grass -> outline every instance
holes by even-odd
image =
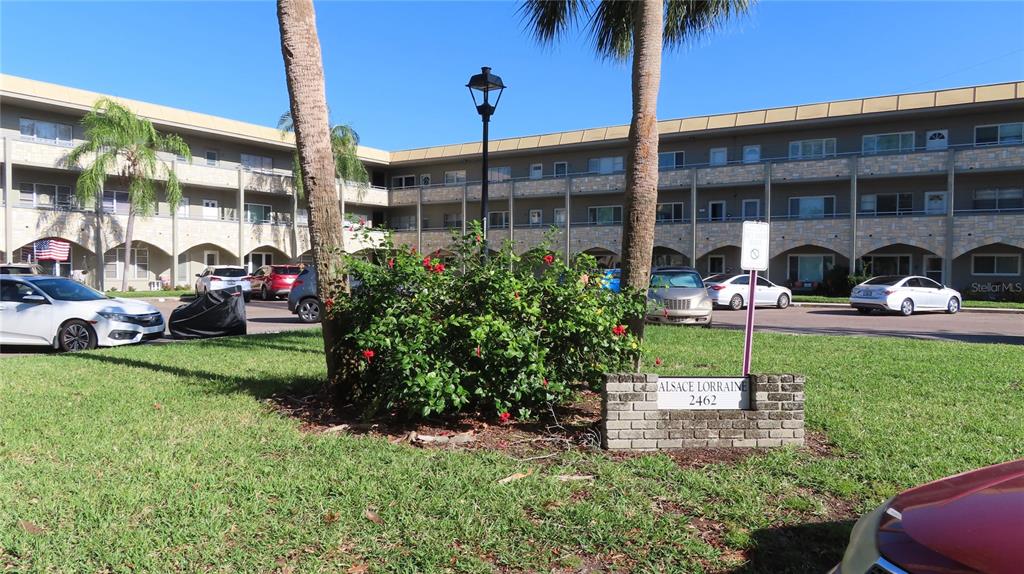
[[[808,427],[827,433],[837,457],[820,457],[806,451],[780,449],[732,463],[686,470],[664,454],[614,459],[601,453],[572,452],[546,461],[517,461],[499,452],[419,449],[374,438],[303,433],[298,422],[273,412],[262,400],[281,389],[312,390],[324,373],[319,334],[312,330],[169,345],[137,346],[70,355],[3,358],[0,382],[0,566],[14,571],[147,572],[336,572],[364,564],[373,572],[465,572],[577,570],[593,564],[618,566],[620,571],[729,572],[820,572],[839,559],[851,522],[835,519],[834,507],[864,511],[906,487],[963,470],[1024,456],[1024,430],[1018,420],[1024,405],[1024,355],[1019,347],[916,340],[755,334],[755,371],[806,373]],[[740,369],[741,332],[653,327],[648,330],[648,364],[661,357],[663,374],[734,374]],[[558,482],[555,474],[595,474],[594,483]],[[496,480],[530,467],[535,474],[505,485]],[[381,517],[380,525],[364,517],[368,507]]]
[[[105,292],[110,297],[133,298],[154,298],[158,297],[175,298],[179,298],[184,295],[193,296],[194,292],[190,290],[164,290],[142,291],[119,291],[114,290]]]
[[[972,300],[966,300],[962,302],[964,308],[991,308],[1014,309],[1024,309],[1024,302],[1008,302],[994,301]],[[849,304],[849,297],[835,297],[815,295],[795,295],[793,297],[793,302],[798,303],[834,303]]]

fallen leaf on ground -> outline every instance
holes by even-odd
[[[557,480],[565,482],[570,481],[578,481],[591,480],[595,479],[595,475],[557,475]]]
[[[515,473],[497,481],[498,484],[504,484],[525,478],[533,474],[533,469],[531,468],[524,473]]]
[[[154,408],[152,409],[158,410],[162,409],[162,405],[159,403],[153,403],[152,407]]]
[[[331,524],[336,522],[340,519],[340,515],[336,512],[332,511],[328,511],[324,516],[323,519],[326,524]]]
[[[18,522],[19,527],[25,531],[30,534],[37,535],[41,535],[46,534],[46,529],[29,521],[22,520]]]
[[[346,570],[347,574],[364,574],[368,572],[368,568],[365,564],[361,563],[356,563],[351,566]]]
[[[347,431],[351,426],[347,424],[341,424],[339,425],[332,426],[323,430],[323,433],[335,433]]]
[[[382,525],[384,521],[382,519],[373,509],[367,508],[364,512],[364,517],[373,522],[379,525]]]

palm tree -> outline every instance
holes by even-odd
[[[329,124],[321,50],[316,27],[315,11],[311,0],[278,0],[277,7],[283,57],[290,101],[290,113],[295,134],[298,162],[309,205],[309,232],[315,267],[318,274],[318,288],[321,301],[326,301],[337,280],[343,279],[340,269],[343,246],[343,229],[335,186],[336,163],[334,157]],[[329,385],[339,381],[339,358],[335,352],[336,325],[324,312],[322,316],[323,333]]]
[[[334,158],[336,177],[342,180],[360,183],[366,183],[370,180],[364,165],[358,156],[359,135],[349,124],[339,124],[331,127],[330,131],[331,145]],[[301,170],[297,152],[293,157],[293,178],[296,196],[304,199],[304,188],[301,176]],[[278,129],[284,134],[294,132],[294,124],[290,111],[282,114],[278,121]]]
[[[128,290],[128,271],[131,265],[134,224],[137,216],[149,216],[157,203],[156,179],[165,178],[166,199],[171,211],[176,210],[181,198],[181,188],[172,163],[159,157],[157,152],[170,152],[191,162],[190,147],[176,134],[160,134],[148,119],[141,118],[124,106],[108,98],[100,98],[82,120],[86,141],[72,150],[63,160],[70,166],[79,166],[83,158],[95,157],[94,161],[83,169],[76,182],[76,197],[83,205],[95,201],[102,205],[102,192],[105,181],[111,177],[128,187],[129,213],[125,233],[125,252],[121,289]]]
[[[524,22],[538,41],[544,44],[552,44],[585,19],[588,33],[592,36],[598,56],[623,62],[632,56],[632,118],[629,131],[622,247],[622,284],[646,294],[650,273],[655,229],[658,177],[658,137],[656,107],[660,81],[662,46],[677,47],[694,38],[707,34],[733,16],[746,12],[752,0],[642,0],[633,2],[610,0],[526,0],[520,9]],[[643,337],[643,317],[630,321],[630,326],[638,337]]]

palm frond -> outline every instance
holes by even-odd
[[[331,128],[331,143],[335,161],[336,176],[342,180],[363,183],[368,181],[369,177],[364,165],[358,156],[358,149],[359,137],[357,133],[349,124],[339,124]]]
[[[633,38],[634,2],[627,1],[603,0],[598,5],[588,25],[591,34],[593,38],[595,51],[602,57],[615,60],[627,60],[632,53]]]
[[[753,0],[667,0],[664,33],[664,45],[669,48],[678,47],[688,42],[702,37],[724,25],[728,20],[746,13],[753,4]]]
[[[182,199],[182,192],[180,184],[175,171],[173,168],[167,168],[167,181],[165,185],[165,189],[166,199],[171,213],[175,213]]]
[[[545,44],[551,44],[558,40],[577,25],[580,17],[588,16],[592,12],[588,2],[581,0],[526,0],[517,11],[525,28],[529,29],[538,43]]]
[[[277,124],[277,128],[281,131],[282,135],[282,140],[286,134],[292,132],[294,129],[294,123],[290,111],[285,111],[279,118]]]

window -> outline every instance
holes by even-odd
[[[566,212],[565,208],[555,208],[553,211],[553,220],[555,225],[560,227],[564,227],[566,223]]]
[[[760,162],[761,154],[761,145],[748,145],[743,147],[743,163],[756,163]]]
[[[125,256],[125,250],[123,247],[107,252],[104,256],[104,277],[108,279],[120,279],[124,270]],[[132,269],[128,278],[143,279],[149,278],[149,267],[148,248],[133,248],[131,265]]]
[[[876,255],[872,256],[866,256],[862,258],[864,272],[869,275],[878,276],[909,275],[911,271],[911,259],[910,255]]]
[[[913,197],[912,193],[889,193],[887,194],[868,194],[860,197],[860,212],[865,214],[884,215],[902,215],[911,213],[913,210]]]
[[[975,145],[1018,144],[1024,142],[1024,123],[1008,123],[996,125],[978,126],[975,129]]]
[[[72,145],[72,125],[53,122],[36,120],[27,118],[20,118],[19,123],[20,133],[24,138],[55,143],[63,145]]]
[[[744,199],[742,203],[742,215],[744,220],[755,220],[760,218],[760,199]]]
[[[539,226],[543,224],[543,210],[539,209],[530,209],[528,216],[529,225],[534,226]]]
[[[975,190],[973,200],[973,210],[1003,210],[1020,209],[1024,208],[1024,189],[1011,189],[999,189]]]
[[[531,164],[529,174],[529,179],[543,179],[543,164]]]
[[[947,197],[946,191],[937,191],[933,192],[926,192],[924,196],[925,198],[925,213],[929,215],[939,215],[946,214],[947,210],[946,195]]]
[[[708,275],[720,274],[725,272],[725,255],[712,255],[707,257],[708,263]]]
[[[808,255],[789,255],[787,263],[787,278],[793,282],[810,282],[814,283],[821,282],[824,278],[825,274],[834,267],[834,255],[830,254],[810,254]]]
[[[972,275],[994,275],[1011,276],[1020,275],[1021,271],[1021,256],[1017,254],[972,255]]]
[[[73,195],[71,187],[51,184],[29,183],[20,183],[19,187],[19,202],[26,205],[39,206],[51,206],[57,209],[72,209],[78,207],[77,202]]]
[[[128,192],[118,191],[103,191],[103,209],[104,213],[129,214],[129,196]]]
[[[450,214],[445,213],[443,220],[445,228],[456,228],[461,229],[462,225],[462,218],[460,213]]]
[[[822,139],[813,139],[793,141],[789,142],[789,159],[811,159],[828,157],[836,154],[836,138],[824,138]]]
[[[622,220],[622,206],[600,206],[598,207],[588,207],[588,220],[591,225],[603,225],[620,224]]]
[[[215,220],[220,218],[219,204],[217,200],[207,199],[202,199],[203,210],[202,214],[204,219],[211,219]]]
[[[680,202],[674,203],[663,203],[657,204],[656,211],[656,222],[661,223],[669,223],[673,222],[678,223],[684,221],[684,203]]]
[[[623,156],[610,157],[592,158],[588,161],[588,172],[592,173],[609,174],[624,171]]]
[[[251,154],[241,153],[241,163],[243,170],[265,173],[273,173],[273,159],[269,157]]]
[[[508,211],[491,211],[488,215],[488,222],[489,228],[494,229],[504,228],[508,227]]]
[[[207,150],[205,155],[206,161],[206,165],[211,166],[216,166],[218,162],[218,152],[215,150]]]
[[[420,185],[423,186],[430,186],[431,184],[431,175],[429,174],[421,174],[420,177]]]
[[[662,152],[658,154],[659,166],[659,170],[669,170],[681,168],[684,166],[685,160],[685,153],[681,151],[675,151],[673,152]]]
[[[446,185],[461,184],[466,182],[466,170],[453,170],[444,172],[444,182]]]
[[[814,219],[830,217],[834,217],[835,213],[835,198],[832,196],[820,196],[816,197],[793,197],[789,199],[789,218]]]
[[[926,132],[926,150],[943,150],[948,148],[948,130],[932,130]]]
[[[270,205],[246,203],[244,206],[246,222],[249,223],[270,223],[272,220],[272,211]]]
[[[178,217],[188,217],[190,209],[189,201],[189,197],[181,197],[178,205],[177,212]]]
[[[728,160],[727,148],[721,147],[719,148],[713,148],[710,150],[709,163],[714,166],[719,165],[726,165]]]
[[[393,177],[393,187],[398,188],[402,188],[415,187],[416,183],[415,184],[416,179],[415,175],[403,175]]]
[[[554,162],[553,167],[553,172],[555,177],[566,177],[568,173],[568,163],[563,161],[558,162]]]
[[[391,219],[391,224],[393,229],[400,230],[416,229],[416,219],[415,215],[406,215],[404,216],[393,216]]]
[[[488,169],[488,181],[495,182],[507,181],[507,180],[511,179],[511,167],[507,166],[501,166],[497,167],[493,167]]]
[[[943,273],[943,260],[941,257],[933,256],[924,256],[924,275],[929,278],[941,284],[944,282]]]
[[[726,201],[708,201],[708,221],[725,221],[726,217]]]
[[[902,132],[898,133],[867,135],[863,136],[862,141],[862,152],[866,154],[913,151],[915,142],[915,136],[914,132]]]

